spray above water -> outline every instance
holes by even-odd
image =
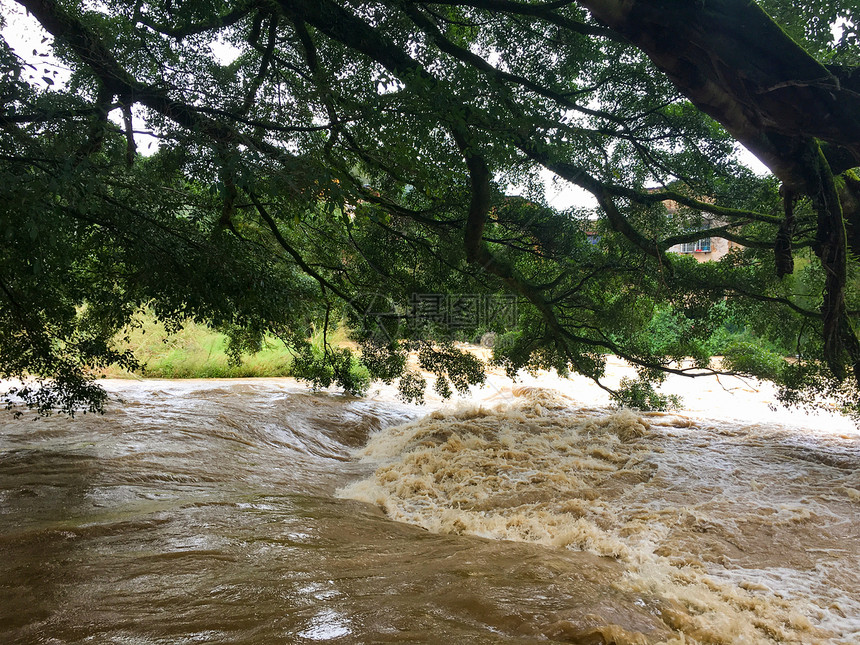
[[[371,476],[341,489],[339,495],[379,506],[390,518],[442,534],[465,534],[587,552],[621,562],[625,575],[610,582],[620,591],[636,593],[654,600],[654,612],[673,635],[666,643],[860,643],[860,503],[860,456],[850,437],[800,443],[797,434],[777,427],[706,423],[670,415],[641,416],[627,410],[577,409],[564,396],[541,388],[516,388],[514,401],[496,407],[466,406],[435,412],[418,421],[377,432],[356,456],[377,468]],[[605,617],[599,642],[652,643],[653,637],[621,627]]]

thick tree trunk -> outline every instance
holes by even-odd
[[[718,121],[765,164],[791,191],[807,193],[807,180],[796,158],[806,147],[805,142],[814,138],[831,144],[827,159],[837,174],[850,167],[860,166],[860,93],[851,90],[856,81],[850,70],[831,70],[819,63],[791,39],[755,4],[746,0],[709,0],[705,2],[681,2],[666,0],[579,0],[596,18],[622,34],[651,58],[695,105]]]

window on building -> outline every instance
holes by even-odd
[[[703,238],[693,243],[687,243],[680,245],[680,253],[692,253],[701,252],[706,253],[711,251],[711,237]]]

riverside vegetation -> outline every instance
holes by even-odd
[[[292,354],[279,342],[269,339],[263,340],[258,351],[244,355],[239,362],[228,353],[229,339],[226,335],[201,324],[189,321],[179,330],[169,333],[165,327],[150,316],[144,316],[126,333],[117,338],[117,345],[122,350],[131,350],[141,363],[137,370],[122,369],[116,366],[108,366],[102,373],[103,377],[112,378],[142,377],[151,378],[218,378],[281,377],[291,375]]]
[[[229,335],[188,320],[180,328],[171,328],[160,322],[149,312],[137,317],[136,322],[113,340],[118,352],[133,352],[140,362],[133,370],[110,365],[99,374],[107,378],[158,378],[175,379],[277,377],[293,376],[294,353],[281,341],[275,337],[264,338],[256,348],[244,348],[245,353],[238,354],[231,348]],[[754,371],[776,373],[784,358],[791,355],[791,349],[771,340],[759,337],[744,327],[730,323],[718,328],[704,343],[704,355],[720,357],[743,371],[743,362],[759,364]],[[689,322],[679,313],[668,309],[659,311],[647,328],[657,352],[679,345],[679,340],[689,333]],[[625,389],[624,394],[614,397],[617,404],[645,410],[677,407],[682,401],[677,397],[661,395],[647,389],[633,386]],[[337,347],[348,345],[351,333],[342,323],[324,340],[321,330],[310,338],[313,353],[318,357],[324,354],[324,342]],[[370,383],[369,375],[358,360],[354,362],[351,368],[355,383]]]

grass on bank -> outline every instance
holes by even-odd
[[[190,378],[220,378],[281,377],[290,375],[293,357],[283,344],[275,339],[267,340],[260,351],[250,356],[243,356],[241,364],[231,365],[225,350],[227,343],[226,336],[203,325],[187,322],[181,330],[173,334],[168,334],[163,325],[150,316],[140,319],[140,326],[129,330],[116,343],[118,350],[131,349],[143,366],[141,370],[133,373],[115,366],[104,370],[105,378],[132,378],[136,377],[181,379]]]

